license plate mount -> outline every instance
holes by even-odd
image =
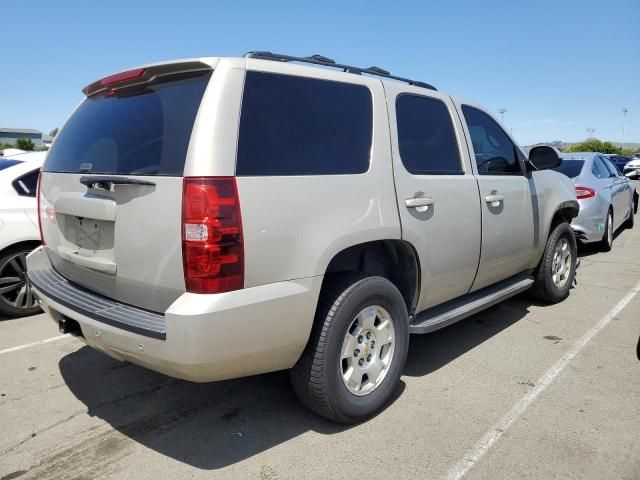
[[[97,220],[76,217],[75,222],[76,243],[79,248],[94,251],[94,252],[99,249],[101,234],[101,222]]]

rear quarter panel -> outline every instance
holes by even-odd
[[[369,170],[364,174],[350,175],[237,177],[243,227],[245,255],[245,288],[276,282],[322,275],[334,255],[351,245],[379,239],[400,239],[401,235],[393,178],[388,120],[384,91],[380,80],[328,70],[254,59],[227,61],[223,58],[218,65],[205,99],[208,104],[201,107],[185,170],[185,175],[206,176],[234,175],[237,149],[237,132],[240,115],[245,70],[240,62],[246,62],[246,69],[303,76],[359,84],[370,88],[373,105],[373,135]]]
[[[19,197],[11,183],[17,178],[39,167],[41,163],[30,163],[26,162],[8,168],[0,172],[0,251],[18,243],[28,241],[40,241],[40,236],[37,224],[37,216],[32,214],[37,207],[35,198],[29,197]],[[30,219],[30,213],[34,218]]]

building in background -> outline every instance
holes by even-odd
[[[0,143],[5,143],[15,145],[18,139],[22,138],[31,140],[36,147],[44,147],[43,139],[43,135],[41,131],[33,129],[26,129],[4,128],[0,127]]]

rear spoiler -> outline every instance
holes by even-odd
[[[204,72],[212,70],[211,66],[205,63],[197,61],[186,61],[152,66],[126,71],[105,77],[90,84],[81,91],[88,97],[108,91],[114,93],[121,88],[147,84],[155,82],[160,77],[170,75]]]

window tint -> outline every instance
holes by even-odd
[[[10,167],[17,164],[21,163],[21,161],[17,160],[8,159],[2,158],[0,158],[0,171]]]
[[[473,107],[463,106],[462,110],[468,127],[472,142],[479,174],[484,175],[509,174],[522,174],[517,155],[515,146],[499,125],[488,115]]]
[[[563,159],[560,165],[552,170],[554,170],[564,174],[570,178],[574,178],[580,175],[585,162],[584,160]]]
[[[617,176],[619,175],[619,171],[615,165],[607,158],[606,157],[602,157],[603,161],[604,161],[605,165],[611,174],[611,176]]]
[[[604,163],[599,156],[595,156],[593,162],[592,171],[593,175],[599,178],[607,178],[610,176],[610,172],[606,167]]]
[[[372,97],[367,87],[357,85],[309,78],[250,71],[246,76],[239,135],[236,174],[245,176],[350,174],[363,173],[368,170],[372,138]]]
[[[117,94],[87,98],[74,113],[60,132],[48,155],[44,167],[44,171],[69,172],[89,171],[95,173],[182,176],[186,154],[196,114],[210,75],[199,72],[186,78],[161,77],[162,83],[149,84],[118,90]]]
[[[399,150],[401,159],[406,169],[412,174],[458,174],[462,173],[458,148],[453,126],[448,109],[442,101],[415,95],[404,94],[399,96],[396,101],[396,114]]]
[[[32,197],[36,196],[38,176],[39,176],[39,168],[26,174],[13,181],[12,184],[18,195]]]

